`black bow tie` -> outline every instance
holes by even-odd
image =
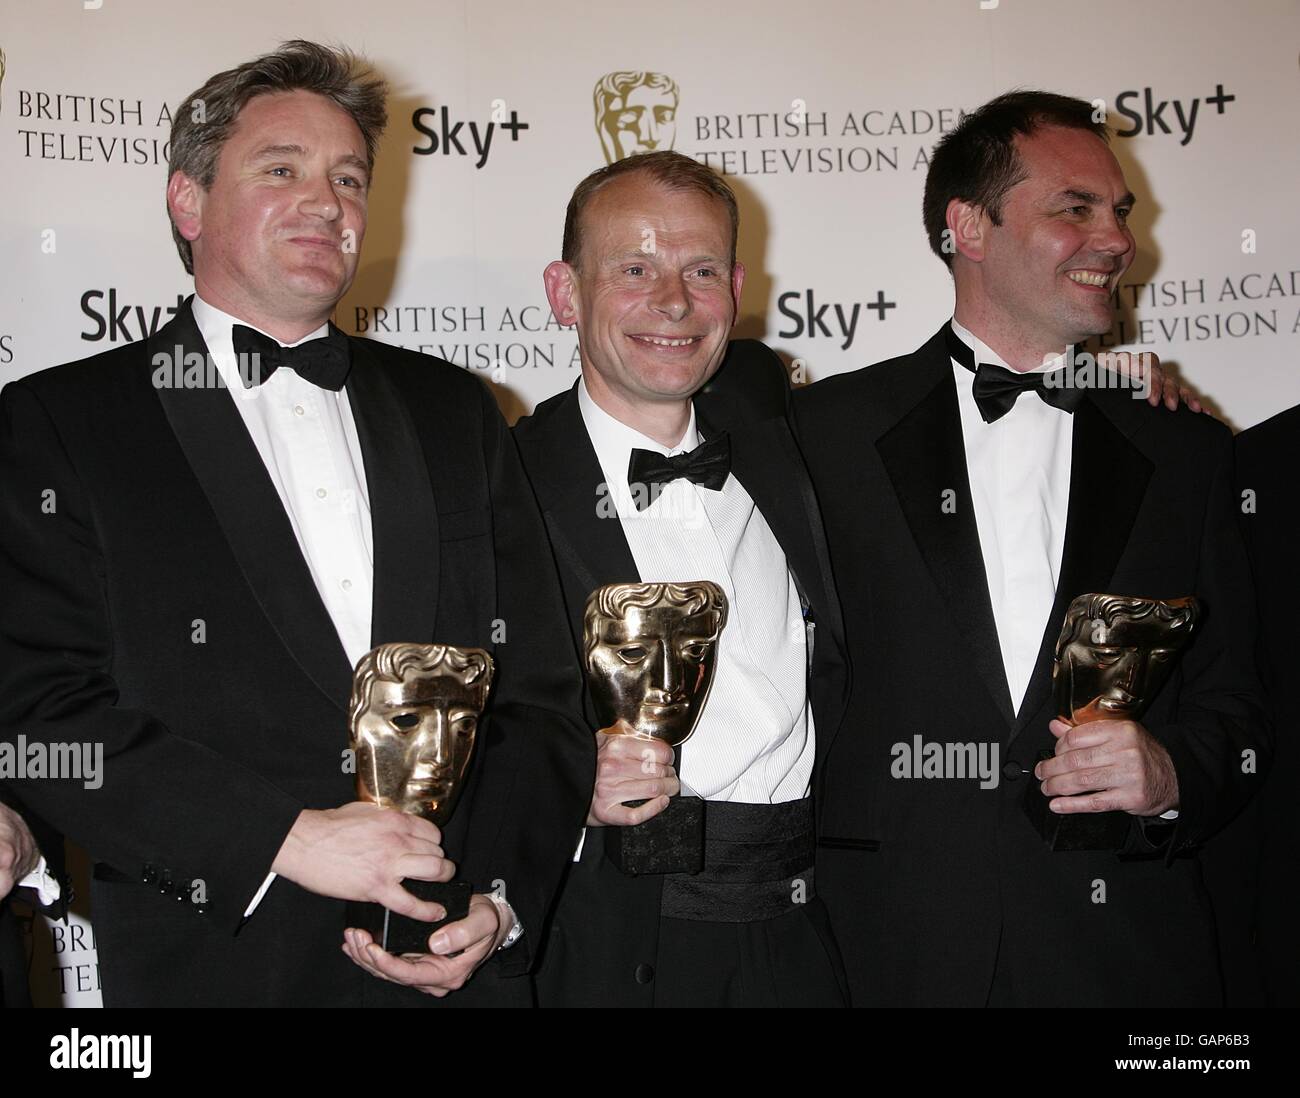
[[[270,337],[245,325],[235,324],[232,329],[232,341],[240,366],[240,374],[246,389],[263,384],[282,366],[292,370],[305,380],[319,387],[337,392],[343,388],[349,371],[350,351],[346,336],[331,325],[328,335],[293,347],[285,347]]]
[[[631,450],[627,479],[633,491],[633,501],[639,511],[654,502],[664,487],[673,480],[685,478],[699,485],[716,491],[722,489],[730,472],[731,456],[729,436],[724,432],[688,452],[669,457],[653,451],[636,448]],[[638,485],[645,485],[647,490],[641,493],[636,490]]]
[[[987,423],[995,422],[1011,410],[1021,393],[1032,390],[1047,404],[1072,414],[1083,399],[1083,389],[1067,385],[1068,379],[1065,369],[1044,373],[1019,373],[994,364],[983,363],[976,365],[973,351],[948,325],[945,334],[951,357],[975,375],[973,393],[982,418]]]

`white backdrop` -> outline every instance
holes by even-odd
[[[346,44],[368,55],[394,86],[359,276],[335,318],[342,328],[447,357],[488,377],[511,418],[575,380],[575,338],[549,317],[539,273],[559,252],[564,206],[575,182],[605,160],[593,113],[593,88],[606,73],[643,72],[669,76],[677,96],[645,86],[628,93],[661,108],[657,139],[726,171],[742,198],[741,256],[749,270],[740,330],[805,363],[813,380],[914,349],[950,314],[950,279],[928,250],[919,214],[927,151],[962,112],[1013,86],[1041,87],[1104,102],[1122,136],[1113,142],[1139,203],[1132,218],[1141,251],[1121,290],[1121,317],[1109,343],[1159,352],[1238,429],[1300,402],[1300,225],[1294,215],[1300,160],[1294,129],[1300,13],[1297,1],[1097,0],[1083,8],[1064,0],[852,0],[614,3],[435,0],[225,0],[220,5],[159,0],[0,0],[0,138],[6,181],[1,209],[0,382],[127,341],[158,325],[190,286],[173,248],[163,205],[169,113],[208,76],[296,36]],[[48,960],[51,975],[76,1002],[95,1001],[97,986],[78,989],[94,960],[87,933]]]

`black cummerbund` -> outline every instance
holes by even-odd
[[[708,801],[705,816],[705,861],[703,871],[697,874],[667,874],[663,879],[661,914],[667,917],[718,922],[750,922],[780,917],[813,898],[814,826],[811,798],[777,804],[757,804]]]

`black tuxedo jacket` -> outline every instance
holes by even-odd
[[[1274,765],[1257,799],[1204,849],[1204,863],[1220,933],[1220,946],[1229,1005],[1300,1006],[1300,948],[1295,929],[1300,918],[1300,876],[1295,869],[1300,845],[1300,815],[1294,806],[1300,777],[1300,755],[1295,736],[1295,719],[1289,708],[1294,676],[1300,663],[1300,642],[1294,626],[1294,608],[1300,600],[1300,574],[1294,558],[1300,539],[1300,494],[1296,487],[1296,470],[1300,465],[1300,407],[1292,408],[1236,436],[1238,492],[1243,499],[1241,526],[1254,575],[1260,627],[1259,665],[1277,735]]]
[[[955,382],[942,331],[914,354],[820,382],[795,395],[796,424],[824,515],[855,674],[849,715],[822,768],[818,880],[849,970],[855,1004],[984,1004],[998,974],[997,1002],[1092,1005],[1213,1003],[1220,998],[1212,920],[1194,851],[1248,800],[1267,765],[1270,739],[1253,665],[1254,597],[1235,520],[1230,433],[1210,417],[1156,410],[1122,390],[1090,390],[1075,416],[1067,526],[1056,600],[1021,711],[1013,714],[990,603],[967,474]],[[1122,857],[1110,852],[1050,852],[1022,812],[1026,778],[1042,750],[1052,749],[1051,656],[1069,601],[1087,591],[1158,597],[1199,596],[1209,610],[1198,636],[1144,718],[1144,726],[1168,749],[1178,774],[1181,814],[1175,826],[1133,826]],[[1000,765],[1016,774],[985,790],[976,779],[892,778],[893,744],[929,741],[998,745]],[[1243,774],[1242,751],[1256,751],[1256,774]]]
[[[849,686],[842,625],[817,507],[787,420],[789,389],[783,365],[765,345],[749,340],[733,342],[719,371],[695,398],[697,422],[707,438],[726,430],[731,436],[733,473],[756,503],[782,547],[803,599],[810,605],[815,638],[809,684],[819,760],[841,724]],[[653,973],[658,947],[661,877],[626,877],[605,857],[603,835],[593,828],[587,835],[580,862],[572,864],[557,908],[536,982],[539,1005],[646,1006],[653,1004]],[[604,477],[580,412],[576,387],[550,399],[517,424],[513,431],[545,520],[558,563],[575,648],[581,650],[583,608],[592,589],[608,583],[639,581],[640,577],[619,519],[598,517],[597,503]],[[597,722],[588,697],[587,712],[593,730]]]
[[[354,775],[344,771],[351,667],[295,540],[287,515],[229,395],[218,387],[156,387],[157,364],[206,348],[188,306],[151,339],[9,383],[0,400],[0,736],[104,744],[103,788],[86,791],[80,782],[27,781],[16,789],[24,801],[89,850],[97,865],[91,900],[107,1004],[358,1004],[419,995],[372,979],[340,952],[345,905],[278,879],[246,924],[241,918],[300,810],[333,808],[355,799]],[[494,650],[499,670],[472,767],[474,778],[443,839],[462,876],[484,891],[500,880],[530,934],[487,966],[502,975],[524,971],[588,806],[594,758],[543,529],[506,428],[486,388],[450,363],[353,338],[347,392],[356,419],[371,505],[374,551],[373,641],[451,642]],[[493,983],[486,968],[464,991]]]

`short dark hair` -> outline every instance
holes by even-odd
[[[1105,122],[1096,120],[1094,105],[1080,99],[1037,90],[1016,90],[1002,94],[962,118],[957,127],[940,139],[933,150],[927,174],[923,202],[923,220],[932,251],[951,268],[954,251],[943,248],[947,208],[954,197],[983,209],[995,225],[1001,225],[1002,205],[1009,190],[1025,178],[1025,171],[1015,146],[1017,136],[1028,136],[1041,126],[1057,126],[1087,131],[1109,142],[1109,132]]]
[[[598,191],[613,180],[635,173],[643,173],[662,186],[672,191],[692,191],[714,197],[722,202],[728,213],[731,228],[730,261],[734,266],[739,223],[739,212],[735,196],[730,186],[718,173],[691,157],[669,150],[660,150],[630,156],[594,171],[581,181],[575,189],[567,205],[561,256],[564,262],[577,268],[583,237],[582,216],[587,205]]]
[[[290,40],[275,51],[215,75],[185,99],[175,113],[171,129],[168,178],[178,169],[207,189],[215,181],[219,155],[242,109],[256,96],[303,89],[326,97],[348,113],[358,126],[366,145],[367,167],[372,173],[376,148],[387,122],[385,82],[359,57],[346,49],[335,49],[304,40]],[[186,271],[193,274],[192,246],[172,224],[172,234]]]

